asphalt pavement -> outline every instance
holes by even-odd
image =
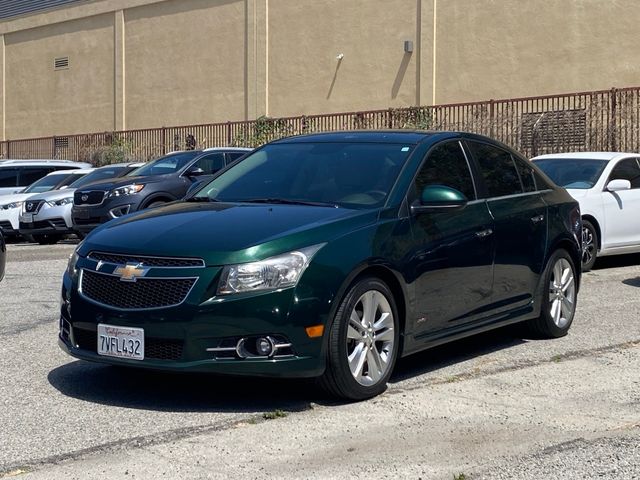
[[[640,478],[640,255],[613,257],[599,261],[594,271],[584,275],[576,317],[569,335],[559,340],[533,340],[517,325],[414,355],[400,361],[386,394],[366,402],[345,404],[329,401],[308,382],[136,372],[78,361],[60,352],[56,342],[59,281],[74,244],[52,246],[9,245],[7,274],[0,291],[0,476],[33,479],[78,478],[386,478],[459,479]]]

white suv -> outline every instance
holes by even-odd
[[[53,171],[83,168],[91,168],[91,164],[80,162],[75,162],[67,160],[0,160],[0,196],[6,194],[19,193],[25,188]]]

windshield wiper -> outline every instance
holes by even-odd
[[[272,198],[257,198],[253,199],[243,200],[238,203],[255,203],[274,204],[293,205],[297,205],[316,206],[321,207],[340,208],[337,204],[326,202],[321,202],[302,200],[294,199]]]

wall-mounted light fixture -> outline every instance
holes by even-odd
[[[414,46],[413,41],[409,40],[405,40],[404,43],[404,52],[407,53],[412,53],[414,49]]]
[[[343,53],[339,53],[336,57],[337,60],[339,61],[343,59],[344,58],[344,54]]]

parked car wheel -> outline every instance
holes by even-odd
[[[383,392],[394,367],[399,346],[398,313],[392,293],[384,283],[375,278],[369,277],[360,280],[351,288],[337,311],[330,331],[326,371],[320,379],[320,385],[332,396],[350,400],[362,400],[373,397]]]
[[[574,317],[577,300],[576,269],[573,261],[567,250],[559,249],[554,252],[548,261],[542,279],[542,285],[543,291],[541,313],[539,317],[530,321],[529,325],[535,334],[547,338],[558,338],[567,334]]]
[[[45,234],[41,235],[33,235],[34,241],[41,245],[52,245],[57,243],[62,239],[62,235],[48,234]]]
[[[598,239],[598,234],[596,229],[592,223],[587,220],[583,220],[582,231],[582,247],[583,251],[582,256],[582,271],[586,272],[592,269],[597,257]]]

